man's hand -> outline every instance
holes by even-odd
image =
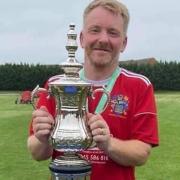
[[[110,140],[111,136],[110,132],[109,127],[106,122],[100,114],[95,115],[90,113],[87,114],[88,118],[88,124],[92,133],[94,142],[96,143],[99,148],[106,151],[109,145]]]
[[[93,139],[96,143],[98,147],[102,150],[113,160],[117,163],[121,165],[128,166],[135,166],[144,164],[148,158],[151,149],[151,145],[143,142],[139,140],[124,140],[118,139],[114,137],[110,134],[110,131],[108,126],[106,122],[102,117],[100,114],[96,115],[89,113],[87,114],[89,121],[88,119],[88,124],[91,130],[93,137]]]
[[[47,142],[49,137],[54,124],[54,120],[51,114],[50,114],[45,106],[41,106],[43,107],[39,107],[41,108],[36,110],[32,113],[33,122],[32,124],[35,137],[40,141],[40,142],[45,143]]]

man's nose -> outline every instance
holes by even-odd
[[[99,41],[102,42],[108,42],[109,40],[108,33],[104,31],[102,31],[99,36]]]

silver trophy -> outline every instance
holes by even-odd
[[[75,32],[75,25],[70,23],[69,30],[67,36],[68,38],[66,48],[68,52],[68,59],[59,66],[64,70],[65,74],[59,79],[49,84],[49,89],[45,89],[38,86],[32,91],[32,102],[33,102],[38,92],[43,91],[48,92],[47,98],[52,95],[55,99],[57,108],[56,109],[55,125],[52,131],[50,138],[50,143],[55,150],[63,152],[63,155],[58,157],[50,162],[49,168],[51,172],[53,180],[87,180],[91,172],[91,163],[79,155],[79,152],[87,149],[94,146],[95,144],[92,139],[92,135],[87,124],[87,117],[86,113],[88,112],[87,103],[88,105],[88,96],[94,96],[97,92],[101,92],[107,94],[107,100],[104,109],[105,109],[108,103],[109,99],[109,94],[103,88],[99,88],[93,91],[92,89],[93,85],[84,81],[79,78],[79,71],[82,67],[82,64],[78,63],[75,57],[75,53],[78,47],[76,41],[77,35]]]

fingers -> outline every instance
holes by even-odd
[[[46,130],[51,131],[52,127],[52,124],[48,118],[49,117],[37,117],[33,119],[33,130],[35,133],[41,130]]]
[[[51,114],[50,114],[45,106],[41,106],[39,109],[35,110],[32,114],[33,121],[36,121],[40,123],[41,121],[44,122],[45,122],[46,119],[48,124],[48,122],[51,124],[55,123],[54,122],[54,120]],[[43,118],[44,116],[44,119],[39,118],[42,117]]]
[[[47,116],[49,113],[46,107],[45,106],[41,106],[40,108],[34,111],[33,110],[32,117],[34,118],[38,116]]]
[[[97,114],[99,115],[96,115],[88,113],[88,124],[93,131],[93,129],[102,128],[109,128],[106,122],[101,115]]]
[[[32,115],[33,121],[32,123],[34,134],[40,141],[47,141],[50,134],[53,128],[54,124],[54,120],[51,114],[50,114],[45,106],[42,106],[42,107],[34,111]]]
[[[87,114],[88,120],[88,124],[91,130],[92,136],[93,136],[93,140],[97,146],[99,148],[105,151],[105,152],[109,150],[108,149],[111,143],[112,135],[110,134],[110,130],[108,125],[101,115],[98,114],[96,115],[89,113]]]
[[[87,117],[88,115],[88,119],[89,117],[88,124],[91,130],[91,132],[93,136],[93,140],[96,142],[103,142],[107,141],[110,135],[110,131],[108,126],[106,122],[101,115],[97,114],[99,115],[94,115],[90,113],[88,113]]]
[[[107,129],[103,128],[97,128],[93,130],[92,131],[93,136],[94,136],[98,135],[103,136],[107,134],[108,134],[108,133]]]

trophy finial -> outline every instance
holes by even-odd
[[[67,35],[68,39],[67,41],[66,48],[68,52],[68,57],[74,60],[75,56],[75,52],[77,51],[78,47],[76,40],[77,39],[77,35],[75,31],[75,24],[73,23],[72,22],[69,26],[69,30]]]
[[[77,35],[75,31],[75,24],[73,23],[72,22],[69,26],[69,30],[67,34],[68,39],[67,41],[66,48],[68,52],[68,57],[74,60],[75,56],[75,53],[78,48],[77,41],[76,43]]]
[[[66,62],[62,63],[61,66],[65,73],[68,77],[77,77],[79,76],[78,73],[81,68],[82,68],[82,64],[77,61],[75,57],[75,53],[78,48],[77,41],[76,42],[77,37],[77,33],[75,31],[75,25],[74,23],[70,23],[69,28],[67,35],[67,40],[66,49],[68,52],[68,60],[67,58]]]

